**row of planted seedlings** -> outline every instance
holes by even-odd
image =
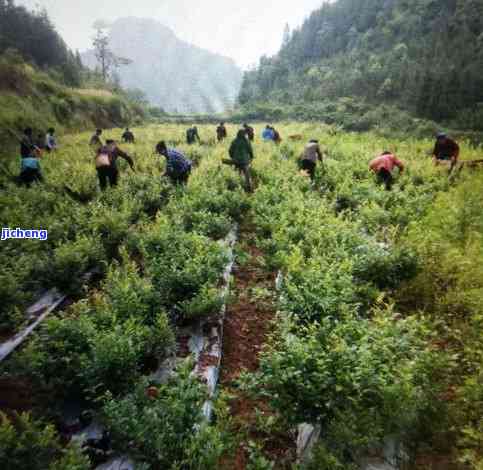
[[[40,297],[43,292],[54,287],[70,294],[77,292],[85,281],[83,275],[94,267],[98,271],[119,255],[118,247],[133,227],[153,218],[173,194],[173,189],[167,180],[160,178],[163,167],[163,159],[154,155],[154,145],[162,138],[180,143],[182,136],[182,129],[172,126],[155,126],[142,129],[135,129],[138,139],[135,145],[120,146],[134,157],[136,172],[131,172],[124,161],[120,160],[120,182],[118,191],[100,193],[94,164],[94,150],[88,146],[90,135],[86,133],[60,137],[60,148],[54,153],[44,155],[41,161],[42,172],[46,181],[42,186],[34,185],[30,188],[18,187],[4,172],[0,172],[0,220],[2,228],[48,230],[48,238],[42,241],[14,239],[4,240],[0,245],[0,261],[3,268],[0,274],[0,337],[7,338],[22,329],[31,319],[25,317],[25,309]],[[196,145],[189,149],[181,147],[196,163],[208,153],[210,147]],[[19,156],[12,154],[2,158],[2,168],[6,168],[12,174],[18,174]],[[105,131],[103,138],[119,138],[120,130]]]
[[[239,179],[228,169],[220,169],[216,149],[194,147],[187,153],[192,156],[197,152],[204,156],[186,188],[169,189],[170,196],[154,220],[138,219],[135,226],[128,226],[116,248],[117,254],[106,268],[106,278],[85,297],[45,321],[27,344],[4,364],[2,375],[32,390],[31,416],[2,416],[2,429],[7,437],[2,444],[2,468],[89,468],[118,453],[151,468],[208,467],[222,451],[222,438],[217,429],[203,422],[202,406],[207,396],[206,386],[191,375],[192,364],[184,364],[160,383],[155,374],[166,359],[176,353],[176,335],[179,328],[219,311],[223,300],[220,294],[220,280],[227,261],[227,248],[220,241],[228,235],[248,207]],[[102,197],[123,201],[119,206],[112,205],[114,221],[117,209],[136,202],[138,193],[128,184],[140,176],[124,176],[124,181],[118,189],[106,193]],[[93,423],[105,431],[81,451],[73,442],[64,449],[60,444]],[[148,173],[153,164],[147,160],[136,167]],[[158,170],[152,170],[146,181],[159,178]],[[105,234],[111,238],[116,227],[111,225]],[[219,147],[220,156],[226,149]]]
[[[304,424],[313,430],[311,436],[319,439],[310,452],[302,452],[300,459],[304,467],[318,469],[355,469],[366,463],[387,460],[395,467],[414,468],[412,459],[431,436],[431,432],[441,420],[441,397],[445,389],[444,371],[449,365],[449,357],[433,347],[435,331],[422,315],[400,314],[392,298],[401,285],[415,277],[419,270],[419,260],[414,250],[401,240],[409,224],[418,222],[430,208],[436,194],[448,190],[447,178],[432,169],[429,161],[419,159],[415,149],[425,144],[392,142],[372,136],[356,135],[335,136],[319,135],[319,140],[326,144],[326,163],[319,169],[314,186],[294,171],[296,152],[287,145],[282,159],[279,151],[266,155],[257,168],[263,180],[251,203],[260,246],[267,255],[273,269],[279,270],[279,311],[276,330],[268,346],[262,354],[260,372],[245,377],[244,384],[248,390],[266,397],[288,428]],[[368,162],[375,152],[384,150],[390,144],[400,147],[401,156],[411,167],[399,180],[392,193],[377,187],[367,168]],[[317,134],[316,130],[308,127],[309,137]]]

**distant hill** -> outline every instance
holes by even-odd
[[[268,104],[279,107],[282,111],[306,105],[300,112],[307,112],[307,106],[318,107],[320,116],[359,115],[378,106],[392,106],[416,116],[441,122],[457,122],[466,127],[483,128],[483,0],[339,0],[325,3],[308,18],[302,26],[287,37],[279,53],[271,58],[262,58],[258,68],[245,74],[239,101],[245,108],[252,109]]]
[[[120,83],[125,88],[137,88],[145,92],[151,103],[169,112],[194,113],[207,113],[220,112],[232,107],[235,102],[241,85],[242,73],[233,60],[204,50],[189,44],[177,38],[171,30],[154,20],[134,18],[117,19],[110,27],[110,46],[115,54],[133,60],[132,64],[121,68]],[[83,63],[90,68],[95,68],[97,63],[94,52],[90,50],[81,55]]]

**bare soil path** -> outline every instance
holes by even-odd
[[[268,271],[263,262],[263,253],[255,246],[252,226],[247,223],[240,228],[239,246],[248,254],[249,258],[247,262],[234,268],[233,274],[234,278],[232,301],[228,304],[224,327],[223,350],[220,381],[222,389],[233,397],[230,401],[230,409],[237,438],[236,448],[233,455],[225,457],[221,465],[222,470],[245,470],[249,464],[252,446],[248,443],[254,443],[268,460],[274,462],[276,468],[288,468],[290,463],[294,461],[295,455],[294,436],[285,430],[267,429],[261,424],[264,418],[270,418],[273,414],[264,400],[251,398],[238,388],[236,381],[243,371],[256,372],[259,366],[259,355],[268,341],[273,328],[276,313],[275,298],[275,281],[276,273]]]

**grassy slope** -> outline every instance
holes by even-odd
[[[121,97],[104,90],[70,89],[58,83],[48,75],[24,64],[12,64],[0,58],[0,144],[11,143],[12,137],[8,130],[18,131],[27,126],[33,127],[35,131],[45,131],[48,127],[53,126],[61,132],[97,127],[118,127],[142,119],[142,109],[134,107]]]

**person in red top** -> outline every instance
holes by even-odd
[[[385,151],[379,156],[372,160],[369,165],[370,169],[377,175],[378,182],[385,185],[386,190],[390,191],[391,190],[394,179],[392,175],[392,172],[395,167],[399,168],[402,173],[404,170],[404,164],[394,155],[390,151]]]

